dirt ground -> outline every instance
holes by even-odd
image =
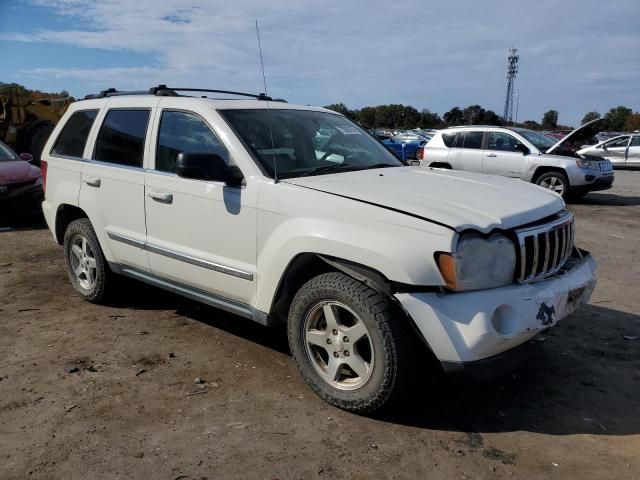
[[[0,233],[0,478],[88,478],[221,479],[244,478],[274,479],[345,478],[528,478],[640,478],[640,172],[617,171],[615,189],[590,195],[569,208],[576,213],[578,245],[592,252],[599,264],[599,284],[590,305],[538,338],[531,358],[513,375],[494,383],[453,385],[426,373],[413,398],[402,410],[369,418],[346,413],[323,404],[305,385],[288,354],[285,334],[140,284],[127,283],[126,292],[116,305],[94,306],[76,298],[64,272],[62,252],[46,229],[29,227]]]

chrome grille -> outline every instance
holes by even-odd
[[[567,211],[562,211],[555,219],[550,222],[521,229],[516,231],[520,252],[518,282],[525,283],[543,279],[553,275],[559,271],[571,254],[574,242],[575,226],[573,215]]]
[[[603,160],[598,162],[599,170],[604,172],[613,171],[613,167],[612,163],[608,160]]]

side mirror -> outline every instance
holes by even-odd
[[[29,162],[33,162],[34,158],[32,154],[28,153],[20,153],[19,155],[22,160]]]
[[[231,186],[240,186],[245,178],[237,167],[228,165],[220,155],[213,153],[189,153],[181,152],[176,159],[175,171],[178,176],[191,179],[217,181],[224,182]]]
[[[528,147],[521,143],[519,143],[516,145],[516,149],[522,153],[523,155],[527,155],[530,154],[530,151]]]
[[[607,146],[606,145],[602,145],[602,147],[601,148],[606,151],[607,151]]]

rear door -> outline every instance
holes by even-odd
[[[527,162],[526,156],[517,148],[521,143],[516,137],[506,132],[494,131],[488,131],[484,153],[483,173],[488,174],[500,175],[515,178],[521,178],[525,170]]]
[[[483,152],[482,148],[484,131],[479,130],[468,130],[457,133],[454,146],[450,150],[448,156],[448,161],[453,169],[481,173],[483,172]]]
[[[80,205],[87,213],[93,225],[106,257],[111,262],[131,266],[144,271],[149,271],[148,257],[144,247],[146,232],[144,204],[145,152],[149,149],[147,131],[151,123],[157,98],[151,97],[136,100],[134,108],[131,100],[114,99],[110,101],[98,120],[101,124],[96,136],[91,160],[83,163],[80,196]]]
[[[636,135],[632,137],[628,150],[626,161],[626,165],[636,167],[640,167],[640,136]]]

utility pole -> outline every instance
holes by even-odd
[[[518,59],[519,61],[518,49],[512,47],[509,51],[507,71],[507,87],[503,115],[503,120],[506,122],[513,122],[513,102],[515,79],[518,72]]]

